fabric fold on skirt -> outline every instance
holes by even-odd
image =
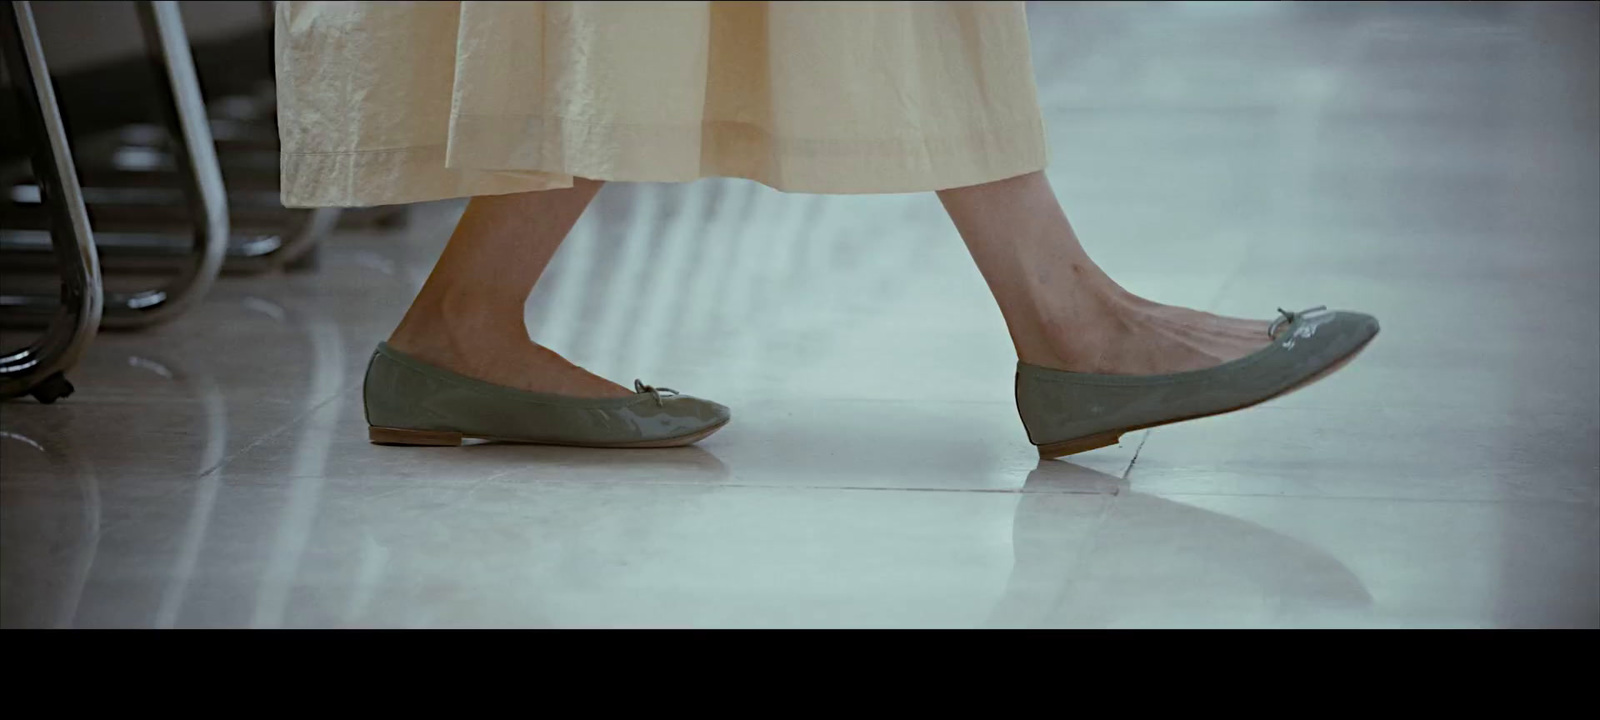
[[[574,176],[614,181],[680,182],[715,176],[748,178],[786,192],[881,193],[923,191],[977,184],[1040,170],[1048,160],[1021,2],[281,2],[276,5],[276,51],[284,204],[291,207],[366,206],[570,187]]]

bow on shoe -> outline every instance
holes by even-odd
[[[640,394],[649,393],[654,396],[658,406],[663,406],[663,402],[661,393],[666,392],[675,395],[679,395],[678,391],[665,387],[657,388],[649,385],[643,384],[641,380],[636,379],[634,384],[635,392]]]
[[[1269,325],[1268,333],[1269,339],[1276,339],[1276,335],[1279,328],[1286,323],[1292,324],[1298,317],[1311,313],[1326,310],[1326,306],[1318,306],[1297,312],[1287,311],[1281,308],[1277,308],[1280,316]]]

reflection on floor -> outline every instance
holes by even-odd
[[[1257,317],[1322,303],[1376,313],[1385,332],[1357,363],[1329,381],[1248,412],[1131,434],[1119,446],[1041,464],[1027,444],[1011,402],[1012,356],[999,314],[933,196],[829,197],[783,195],[742,180],[608,187],[567,244],[528,308],[534,335],[582,365],[624,383],[638,376],[732,405],[734,423],[697,448],[605,451],[481,444],[452,450],[368,445],[358,395],[365,361],[424,277],[462,204],[419,205],[403,235],[351,234],[331,241],[315,274],[224,279],[192,315],[150,332],[101,335],[73,379],[80,393],[52,407],[19,400],[0,407],[0,625],[15,626],[487,627],[1600,626],[1600,334],[1592,315],[1600,300],[1600,153],[1596,132],[1596,12],[1593,4],[1043,3],[1030,6],[1037,74],[1052,141],[1051,179],[1092,254],[1131,290],[1168,302]]]

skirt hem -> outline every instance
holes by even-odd
[[[962,138],[904,137],[859,139],[777,139],[757,125],[726,121],[681,127],[594,123],[549,116],[460,116],[453,119],[450,144],[396,148],[282,153],[282,203],[287,207],[362,207],[568,188],[574,176],[613,182],[689,182],[708,177],[746,178],[782,192],[824,194],[890,194],[934,191],[995,181],[1045,169],[1049,161],[1040,120],[982,125],[984,131]]]

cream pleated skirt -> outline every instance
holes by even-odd
[[[367,206],[570,187],[574,176],[613,181],[677,182],[712,176],[742,177],[785,191],[817,193],[878,193],[924,191],[977,184],[1037,171],[1047,164],[1022,2],[651,2],[277,2],[276,41],[283,203],[290,207]]]

